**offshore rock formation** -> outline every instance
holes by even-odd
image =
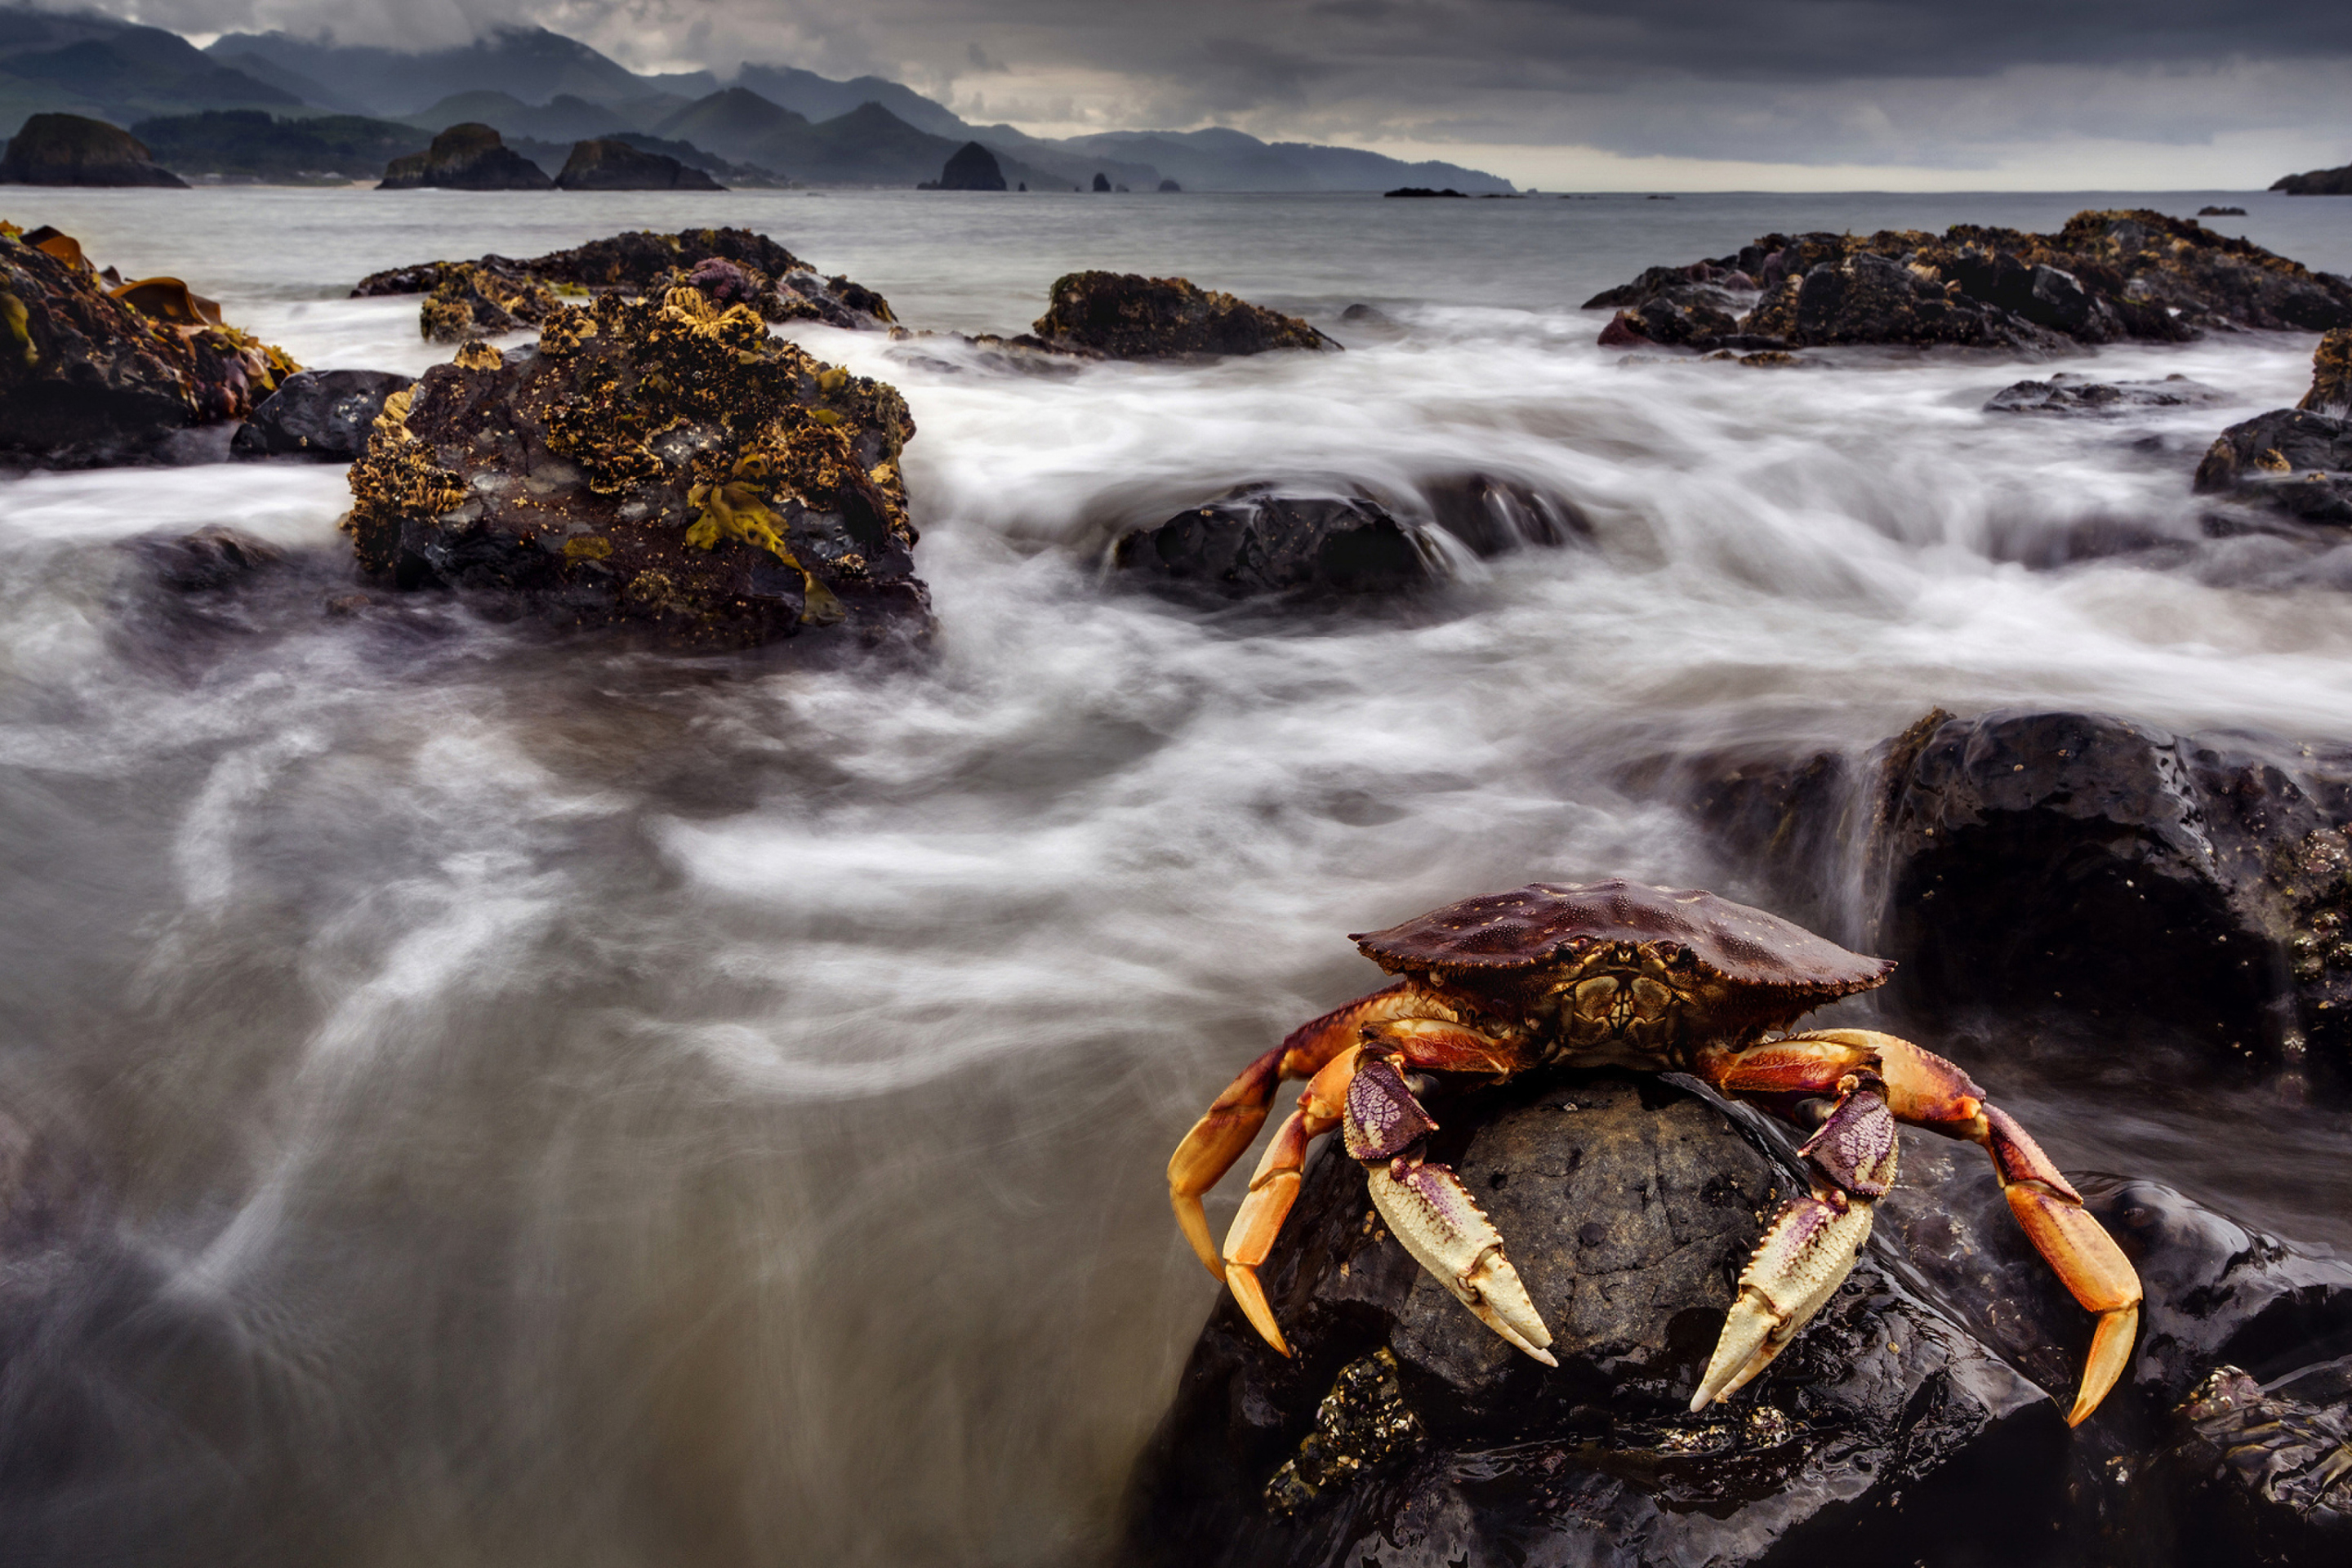
[[[494,606],[572,626],[635,625],[674,645],[740,647],[841,624],[866,641],[928,629],[928,592],[913,573],[911,525],[898,460],[914,426],[895,389],[824,365],[772,333],[757,310],[698,286],[675,286],[652,300],[605,293],[588,305],[560,304],[547,316],[538,346],[504,354],[477,342],[389,400],[350,479],[356,504],[348,523],[362,569],[404,589],[445,585],[487,594]]]
[[[1338,350],[1341,346],[1305,321],[1242,300],[1230,294],[1202,289],[1181,278],[1157,279],[1098,271],[1066,274],[1051,286],[1048,312],[1033,324],[1033,332],[1044,346],[1089,356],[1125,360],[1202,359],[1284,349]]]
[[[2315,353],[2314,383],[2295,409],[2272,411],[2224,429],[2200,464],[2193,481],[2197,493],[2222,496],[2306,522],[2352,526],[2352,329],[2326,332]]]
[[[923,184],[918,188],[958,191],[1005,191],[1008,184],[995,155],[982,143],[973,141],[967,142],[948,159],[938,180]]]
[[[2268,189],[2294,195],[2352,195],[2352,163],[2340,167],[2283,176]]]
[[[389,396],[413,384],[413,378],[398,374],[362,370],[305,371],[286,378],[273,394],[260,403],[236,433],[231,444],[232,457],[298,456],[321,460],[350,461],[361,455]]]
[[[449,127],[436,136],[428,151],[391,160],[377,188],[386,190],[436,188],[482,191],[549,190],[552,184],[541,167],[505,146],[499,132],[489,125],[468,122]]]
[[[553,184],[555,189],[570,191],[667,190],[719,191],[726,189],[703,170],[690,167],[667,154],[643,151],[623,141],[600,139],[577,142]]]
[[[523,261],[493,254],[467,261],[434,261],[379,271],[359,281],[352,297],[425,293],[420,331],[430,341],[457,342],[538,325],[548,318],[561,296],[611,291],[642,294],[662,291],[698,274],[698,285],[726,303],[746,302],[770,321],[811,320],[846,329],[873,331],[896,321],[884,297],[843,277],[822,279],[808,264],[766,236],[733,227],[663,234],[635,230]]]
[[[2043,353],[2121,340],[2184,341],[2203,329],[2324,330],[2352,325],[2352,280],[2307,269],[2247,241],[2224,237],[2190,220],[2137,210],[2081,212],[2053,236],[1961,224],[1938,236],[1918,231],[1883,231],[1867,237],[1768,235],[1734,255],[1677,268],[1653,268],[1630,283],[1595,296],[1585,308],[1617,308],[1601,341],[1621,348],[1644,343],[1756,350],[1856,343],[1948,344],[2011,353]]]
[[[299,366],[282,352],[221,321],[219,308],[174,278],[152,278],[109,287],[71,237],[46,228],[27,232],[0,221],[0,462],[58,468],[216,457],[190,433],[220,426],[247,416]]]
[[[76,186],[152,186],[185,188],[185,181],[152,162],[149,147],[113,124],[69,113],[54,112],[31,115],[0,153],[0,184]]]

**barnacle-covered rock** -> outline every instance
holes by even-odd
[[[884,297],[841,276],[823,279],[810,265],[765,235],[737,228],[703,228],[667,234],[635,230],[525,260],[490,254],[471,260],[427,262],[380,271],[360,280],[352,297],[425,293],[420,327],[428,340],[454,342],[541,324],[561,299],[609,291],[656,297],[674,286],[691,285],[730,303],[744,302],[771,322],[809,319],[849,330],[873,330],[896,321]]]
[[[1181,278],[1158,279],[1098,271],[1066,274],[1051,286],[1048,312],[1034,323],[1033,333],[1043,344],[1071,352],[1121,360],[1201,359],[1282,349],[1336,350],[1340,346],[1307,322],[1240,300],[1231,294],[1202,289]]]
[[[743,647],[841,622],[866,634],[928,626],[928,592],[913,573],[914,532],[898,463],[914,425],[895,388],[827,366],[771,333],[754,310],[681,286],[648,300],[611,293],[551,310],[536,347],[503,353],[477,342],[388,401],[350,479],[356,503],[348,525],[364,570],[405,588],[438,584],[491,592],[509,604],[568,625],[645,624],[672,642]]]
[[[2325,330],[2352,325],[2352,279],[2314,271],[2242,238],[2225,237],[2191,220],[2134,210],[2082,212],[2053,236],[1960,224],[1939,235],[1921,231],[1766,236],[1734,254],[1677,268],[1652,268],[1632,282],[1587,300],[1587,308],[1620,307],[1602,341],[1622,346],[1643,341],[1711,346],[1784,347],[1853,343],[1950,344],[2030,353],[2122,340],[2182,341],[2202,329]],[[1706,282],[1728,288],[1734,279],[1761,287],[1764,295],[1733,330],[1708,335],[1704,320],[1675,307],[1675,294]],[[1659,317],[1663,333],[1644,331],[1644,313]]]
[[[242,418],[299,366],[285,353],[222,321],[219,307],[172,278],[152,278],[109,287],[71,237],[46,228],[26,232],[0,222],[0,462],[64,468],[172,459],[184,431]]]

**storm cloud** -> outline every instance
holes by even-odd
[[[1008,121],[1039,133],[1223,123],[1272,138],[1479,149],[1523,178],[1631,161],[1654,167],[1885,171],[1887,184],[1966,182],[2140,185],[2263,184],[2286,168],[2352,158],[2352,7],[2338,0],[2275,0],[2258,8],[2210,0],[1201,0],[1183,5],[1066,0],[417,0],[392,7],[347,0],[117,0],[100,8],[194,35],[270,28],[414,47],[455,44],[499,24],[538,24],[583,40],[640,70],[709,68],[724,76],[743,60],[793,64],[838,77],[871,72],[906,81],[977,122]]]

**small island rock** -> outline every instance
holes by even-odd
[[[53,112],[30,115],[0,154],[0,184],[68,186],[149,186],[186,188],[185,181],[152,162],[148,147],[126,132],[108,122],[69,113]]]
[[[976,141],[970,141],[947,159],[939,180],[922,188],[955,191],[1003,191],[1007,189],[1007,182],[994,155],[987,147]]]
[[[2352,163],[2344,166],[2284,176],[2268,188],[2292,195],[2352,195]]]
[[[577,142],[553,184],[555,189],[572,191],[672,190],[718,191],[726,189],[705,172],[666,154],[644,151],[619,140],[594,139]]]
[[[551,190],[552,183],[537,164],[505,146],[499,132],[485,123],[467,122],[447,128],[436,136],[428,151],[392,159],[377,188],[386,190],[436,188],[484,191]]]
[[[1279,349],[1337,350],[1341,346],[1305,321],[1242,300],[1230,294],[1201,289],[1187,279],[1089,271],[1065,275],[1051,286],[1048,312],[1033,323],[1034,335],[1049,346],[1120,360],[1194,359],[1262,353]]]

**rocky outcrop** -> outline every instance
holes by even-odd
[[[771,332],[757,310],[685,284],[647,300],[610,293],[550,312],[536,347],[503,354],[478,342],[390,399],[350,478],[356,505],[347,524],[364,571],[404,589],[445,585],[475,592],[488,607],[574,626],[635,626],[672,645],[740,647],[837,625],[862,642],[928,629],[928,593],[913,572],[911,528],[898,459],[914,426],[895,389],[824,365]]]
[[[244,417],[299,366],[280,351],[221,321],[219,308],[174,278],[151,278],[109,287],[70,237],[0,223],[0,463],[75,468],[126,462],[184,461],[220,454],[191,435],[217,427],[225,447],[227,422]]]
[[[230,451],[236,458],[294,456],[331,461],[352,461],[366,447],[372,427],[389,396],[413,384],[413,377],[391,373],[360,370],[304,371],[288,377],[258,405],[235,434]]]
[[[1240,300],[1230,294],[1202,289],[1185,279],[1090,271],[1064,275],[1051,286],[1048,312],[1033,324],[1033,334],[1045,345],[1087,355],[1125,360],[1200,360],[1284,349],[1338,350],[1339,345],[1307,322]]]
[[[2268,189],[2294,195],[2352,195],[2352,163],[2340,167],[2283,176]]]
[[[2311,270],[2242,239],[2226,238],[2192,221],[2137,210],[2081,212],[2053,236],[1962,224],[1939,236],[1919,231],[1766,236],[1735,254],[1680,268],[1656,268],[1586,304],[1618,310],[1602,340],[1620,348],[1650,342],[1697,348],[1780,349],[1854,343],[1948,344],[2030,355],[2122,340],[2181,341],[2202,330],[2322,330],[2352,325],[2352,280]],[[1731,306],[1699,287],[1738,291],[1744,284],[1762,293],[1727,329],[1718,320]]]
[[[2338,329],[2326,334],[2315,353],[2313,384],[2296,405],[2301,410],[2337,419],[2352,417],[2352,330]]]
[[[1927,1016],[1986,1007],[2082,1019],[2096,1035],[2137,1034],[2188,1039],[2227,1059],[2352,1067],[2352,747],[2291,744],[2238,733],[2179,735],[2109,715],[2000,711],[1963,720],[1937,711],[1867,759],[1841,755],[1716,766],[1692,790],[1698,815],[1745,871],[1783,890],[1783,907],[1835,932],[1860,894],[1858,946],[1901,961],[1889,998]]]
[[[436,135],[427,152],[397,157],[390,162],[377,188],[386,190],[433,188],[486,191],[549,191],[552,183],[537,164],[505,146],[499,132],[489,125],[469,122],[449,127]]]
[[[2193,405],[2221,401],[2225,395],[2217,389],[2176,374],[2158,381],[2103,383],[2061,373],[2045,381],[2020,381],[1994,395],[1983,406],[1986,412],[2074,415],[2118,414],[2144,408]]]
[[[746,302],[772,322],[807,320],[852,330],[874,330],[896,321],[884,297],[844,277],[821,279],[810,265],[765,235],[736,228],[703,228],[667,234],[635,230],[526,260],[489,254],[468,261],[435,261],[386,269],[360,280],[352,297],[425,293],[420,328],[427,340],[454,342],[538,325],[556,307],[561,292],[651,294],[698,278],[697,285],[726,303]]]
[[[2201,461],[2193,482],[2197,493],[2221,497],[2310,523],[2352,526],[2352,331],[2337,330],[2327,332],[2315,352],[2314,383],[2295,409],[2272,411],[2224,429]]]
[[[598,139],[577,142],[553,184],[555,189],[572,191],[668,190],[717,191],[726,189],[707,173],[666,154],[641,150],[624,141]]]
[[[1591,1564],[1797,1563],[1832,1544],[1844,1561],[1909,1562],[1906,1543],[1936,1538],[1985,1559],[2045,1541],[2065,1505],[2065,1427],[2051,1400],[1870,1257],[1788,1352],[1735,1399],[1694,1416],[1685,1407],[1766,1216],[1801,1184],[1772,1143],[1688,1091],[1651,1077],[1592,1072],[1529,1079],[1433,1105],[1442,1149],[1496,1225],[1553,1334],[1557,1370],[1539,1366],[1491,1334],[1389,1237],[1370,1206],[1363,1168],[1337,1151],[1318,1155],[1262,1279],[1295,1354],[1286,1360],[1260,1342],[1227,1297],[1212,1315],[1135,1480],[1126,1547],[1147,1563],[1419,1565],[1517,1561]],[[1997,1490],[2001,1510],[1953,1506]]]
[[[1432,579],[1431,565],[1413,536],[1385,510],[1369,500],[1248,494],[1188,510],[1151,529],[1132,531],[1116,542],[1112,565],[1140,583],[1185,596],[1233,599],[1280,593],[1354,593],[1392,590]]]
[[[967,142],[948,159],[938,180],[927,183],[919,188],[957,191],[1003,191],[1007,189],[1007,182],[993,153],[982,143],[972,141]]]
[[[79,115],[53,112],[30,115],[0,154],[0,184],[64,186],[153,186],[185,188],[185,181],[154,163],[146,145],[115,125]]]

